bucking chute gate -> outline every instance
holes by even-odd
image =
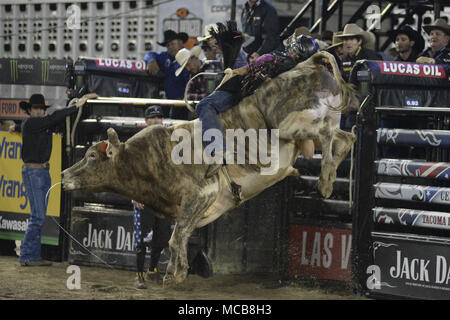
[[[450,66],[386,61],[359,61],[352,71],[351,80],[357,83],[359,91],[365,99],[360,108],[356,129],[358,137],[355,146],[355,170],[354,203],[352,208],[353,232],[352,274],[359,292],[374,296],[387,296],[429,299],[450,299],[450,152]]]

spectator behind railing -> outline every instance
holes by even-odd
[[[351,69],[352,69],[356,61],[365,59],[370,60],[382,60],[382,57],[374,51],[366,48],[366,47],[373,39],[369,32],[365,31],[356,24],[346,24],[342,34],[336,37],[343,40],[343,55],[341,67],[342,78],[346,81],[348,81]],[[348,131],[351,131],[351,129],[356,122],[356,111],[354,111],[341,116],[341,129]]]
[[[179,51],[175,57],[177,61],[180,66],[176,71],[176,77],[185,69],[189,72],[191,78],[201,72],[205,72],[206,67],[198,57],[202,51],[199,46],[195,46],[190,50],[184,48]],[[187,100],[200,100],[204,98],[207,94],[207,81],[204,75],[199,75],[193,79],[188,83]]]
[[[244,51],[250,56],[253,61],[263,54],[269,53],[277,49],[281,50],[281,42],[279,36],[279,24],[277,11],[269,1],[263,0],[248,0],[245,4],[241,17],[242,25],[242,32],[250,37],[242,45]]]
[[[417,60],[417,62],[424,63],[450,64],[450,50],[449,46],[450,36],[450,26],[446,23],[444,19],[437,19],[432,25],[424,26],[423,28],[428,35],[430,36],[429,41],[429,48],[421,54],[421,55]]]
[[[164,41],[158,44],[167,48],[167,50],[159,53],[151,51],[144,56],[144,60],[147,62],[150,74],[155,75],[163,73],[164,77],[164,87],[167,100],[168,99],[183,99],[186,85],[189,79],[189,74],[186,70],[178,77],[175,76],[175,72],[179,67],[179,66],[175,59],[177,52],[183,48],[183,44],[188,40],[188,35],[185,33],[177,33],[171,29],[164,32]],[[173,119],[178,119],[187,120],[189,116],[189,111],[187,108],[171,107],[170,112],[168,112],[167,108],[162,108],[164,117],[169,117]]]
[[[218,44],[216,39],[211,35],[211,28],[217,31],[217,27],[214,23],[209,25],[205,26],[205,35],[201,37],[197,37],[197,41],[200,43],[206,57],[210,62],[214,64],[213,69],[217,69],[216,63],[211,61],[222,61],[222,52]],[[239,68],[246,65],[247,59],[245,52],[241,49],[237,57],[233,68]],[[224,69],[222,65],[220,65],[220,72]]]
[[[419,54],[423,51],[425,43],[423,38],[420,33],[416,31],[409,26],[404,26],[396,30],[389,32],[390,38],[395,44],[395,48],[398,54],[395,61],[415,62]]]
[[[339,66],[341,65],[343,57],[343,41],[338,36],[342,34],[342,31],[338,31],[333,34],[331,45],[326,49],[329,52],[334,56]]]

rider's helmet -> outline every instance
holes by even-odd
[[[307,35],[297,35],[294,33],[284,42],[286,51],[293,56],[296,61],[299,62],[303,61],[307,59],[319,50],[319,46],[315,39]]]

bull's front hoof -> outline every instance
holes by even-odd
[[[176,285],[175,277],[172,275],[168,275],[166,274],[163,279],[163,288],[165,289],[173,287]]]

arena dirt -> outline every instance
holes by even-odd
[[[135,273],[130,271],[81,266],[81,290],[68,290],[66,283],[70,274],[66,273],[68,263],[54,263],[49,267],[21,267],[16,257],[8,256],[0,256],[0,300],[7,299],[81,299],[85,300],[98,299],[111,299],[190,300],[194,299],[221,300],[231,300],[252,299],[265,300],[271,299],[278,300],[303,300],[358,299],[349,288],[342,287],[342,285],[332,288],[318,288],[307,283],[301,284],[296,281],[280,281],[272,277],[253,275],[216,275],[206,279],[196,275],[189,275],[184,283],[175,288],[166,289],[148,282],[148,290],[135,289],[134,284]]]

